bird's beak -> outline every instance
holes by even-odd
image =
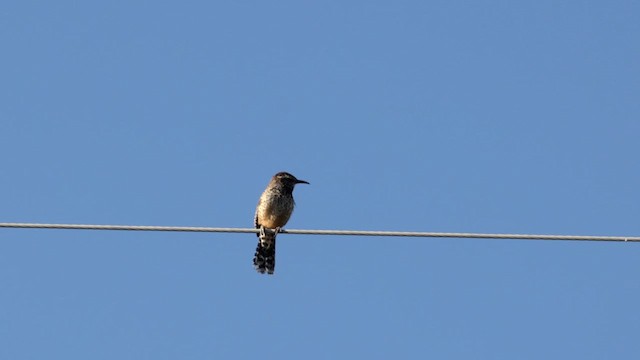
[[[298,184],[301,183],[305,184],[309,184],[309,182],[302,180],[296,179],[296,182],[294,183]]]

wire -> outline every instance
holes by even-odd
[[[640,242],[640,237],[624,236],[592,236],[558,235],[514,234],[468,233],[421,232],[375,231],[329,230],[313,230],[283,229],[279,232],[286,234],[325,235],[362,236],[418,237],[459,238],[468,238],[534,240],[562,240],[585,241],[606,241],[629,242]],[[50,229],[97,230],[140,231],[198,232],[246,233],[258,233],[260,229],[248,228],[230,228],[196,227],[158,226],[103,225],[61,224],[17,223],[0,223],[0,228],[17,228]]]

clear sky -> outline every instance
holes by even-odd
[[[0,150],[2,154],[0,222],[12,222],[251,227],[256,201],[273,173],[285,170],[312,183],[296,188],[297,207],[288,228],[640,236],[639,150],[640,126],[640,4],[636,1],[131,1],[19,1],[4,2],[0,9]],[[258,275],[251,264],[257,238],[251,234],[209,234],[0,229],[0,359],[9,359],[537,359],[640,359],[640,244],[580,242],[280,235],[275,276]]]

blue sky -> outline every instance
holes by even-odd
[[[318,2],[282,1],[161,1],[27,1],[6,2],[0,9],[1,76],[0,87],[0,150],[2,155],[0,222],[21,222],[250,227],[257,199],[273,173],[285,170],[312,184],[296,188],[297,207],[288,228],[606,235],[639,236],[640,172],[637,159],[640,125],[639,3],[632,1],[472,1],[340,1]],[[639,272],[640,247],[636,244],[506,240],[422,239],[280,235],[275,276],[260,276],[250,266],[256,241],[254,235],[0,229],[0,358],[7,359],[301,359],[367,358],[510,359],[631,359],[640,357]]]

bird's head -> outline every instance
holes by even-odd
[[[293,186],[297,184],[303,183],[304,184],[309,184],[309,182],[302,180],[297,179],[296,177],[289,173],[285,172],[280,172],[276,174],[275,174],[273,178],[275,180],[284,184]]]

